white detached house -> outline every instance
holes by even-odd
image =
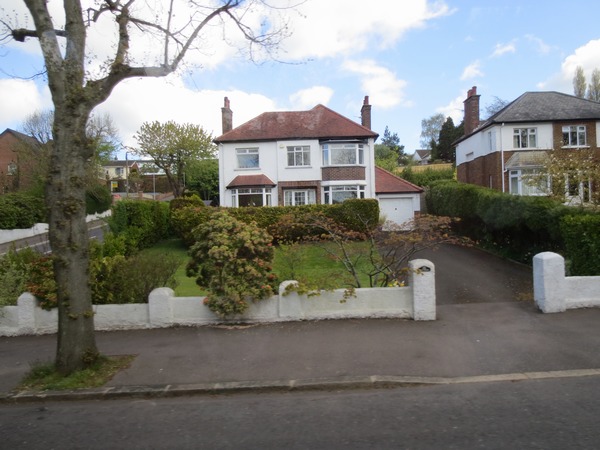
[[[324,204],[336,204],[350,198],[379,198],[381,211],[390,219],[400,223],[410,219],[420,210],[420,188],[376,167],[374,161],[374,143],[379,135],[371,130],[371,106],[366,96],[361,111],[361,125],[320,104],[307,111],[266,112],[234,129],[229,100],[226,96],[222,110],[223,134],[215,139],[219,152],[220,205],[225,207]]]

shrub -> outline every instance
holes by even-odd
[[[569,268],[572,275],[585,276],[595,276],[600,275],[600,260],[598,256],[600,255],[600,215],[579,215],[561,217],[560,226],[565,245],[566,254],[568,258]]]
[[[170,201],[170,207],[171,211],[183,208],[190,207],[205,207],[203,200],[199,196],[194,194],[188,196],[176,198]]]
[[[37,223],[45,222],[46,218],[44,202],[43,198],[24,193],[11,193],[9,194],[0,195],[0,229],[21,229],[30,228]]]
[[[187,271],[188,276],[195,276],[198,285],[210,291],[205,302],[212,311],[221,316],[226,316],[243,313],[247,308],[249,299],[258,300],[271,296],[275,289],[275,277],[271,272],[271,263],[273,258],[272,237],[255,224],[246,224],[232,217],[223,210],[212,215],[206,223],[202,224],[194,231],[196,242],[190,250],[191,259]]]
[[[34,260],[40,256],[37,252],[28,248],[21,250],[18,253],[14,248],[9,250],[10,251],[0,258],[0,306],[16,305],[19,296],[26,291],[26,287],[30,274],[30,267]]]
[[[216,212],[218,210],[212,208],[188,206],[188,207],[173,209],[171,213],[171,225],[174,233],[179,237],[180,237],[186,246],[191,247],[194,243],[194,237],[193,230],[203,223],[207,221],[212,213]]]
[[[110,190],[105,186],[100,185],[96,185],[86,190],[86,214],[92,214],[101,213],[110,209],[112,202],[112,196]]]
[[[400,177],[418,186],[426,187],[435,182],[441,180],[453,180],[455,174],[453,168],[443,169],[437,169],[427,168],[421,171],[415,171],[409,166],[403,169]]]
[[[163,202],[148,200],[120,200],[113,205],[112,214],[108,221],[111,231],[116,234],[124,236],[126,248],[126,255],[130,255],[141,249],[149,247],[168,236],[169,232],[169,205]]]

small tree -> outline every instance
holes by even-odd
[[[586,80],[584,72],[582,66],[576,66],[575,73],[573,79],[573,83],[574,95],[581,98],[584,98],[586,93]]]
[[[437,143],[441,129],[445,120],[444,114],[439,113],[421,121],[421,125],[422,129],[421,134],[421,147],[432,150]]]
[[[441,160],[447,162],[455,162],[455,149],[454,142],[463,135],[463,124],[455,126],[451,117],[448,117],[441,128],[437,145],[433,146],[432,151],[432,160]]]
[[[161,123],[156,121],[151,123],[144,122],[135,136],[138,143],[139,148],[134,150],[137,155],[151,158],[156,166],[163,170],[172,189],[175,197],[180,197],[183,193],[185,182],[185,174],[187,165],[196,160],[214,157],[215,149],[211,135],[203,130],[201,126],[190,124],[180,125],[172,121]]]
[[[596,68],[592,71],[591,82],[592,83],[588,84],[587,99],[599,102],[600,100],[600,70]]]
[[[235,219],[225,212],[221,211],[211,215],[210,220],[198,227],[194,232],[196,242],[190,250],[191,260],[187,268],[187,276],[196,276],[196,283],[210,292],[205,301],[211,310],[221,316],[226,316],[244,313],[248,306],[248,300],[259,300],[273,295],[275,288],[275,277],[271,272],[271,263],[273,258],[272,237],[253,223],[248,225]]]

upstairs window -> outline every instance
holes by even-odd
[[[287,146],[287,156],[288,166],[295,167],[310,166],[310,146]]]
[[[579,147],[587,145],[586,132],[586,126],[577,125],[579,126],[562,126],[563,140],[563,146],[572,147]]]
[[[536,128],[515,128],[513,134],[513,148],[537,148]]]
[[[364,144],[356,143],[345,143],[335,144],[327,143],[322,145],[323,166],[348,165],[364,165]]]
[[[236,148],[237,166],[238,169],[244,169],[259,168],[259,148]]]

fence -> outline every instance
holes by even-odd
[[[172,288],[156,288],[150,295],[148,304],[94,305],[96,330],[159,328],[182,325],[204,325],[228,322],[281,322],[286,321],[355,318],[402,318],[418,320],[436,320],[435,266],[429,260],[418,259],[410,262],[411,274],[408,287],[370,288],[355,289],[355,296],[344,298],[344,290],[324,291],[315,296],[300,295],[292,290],[286,294],[286,287],[294,281],[283,282],[280,286],[278,295],[252,304],[243,316],[225,320],[214,314],[203,302],[204,297],[175,297]],[[6,306],[0,313],[0,336],[8,336],[55,333],[57,329],[57,309],[49,311],[41,309],[33,295],[26,293],[20,296],[17,306]]]
[[[565,261],[561,255],[551,252],[543,252],[534,256],[533,260],[534,282],[534,295],[535,303],[542,312],[549,313],[561,312],[571,309],[593,307],[600,307],[600,276],[581,276],[565,277]]]

